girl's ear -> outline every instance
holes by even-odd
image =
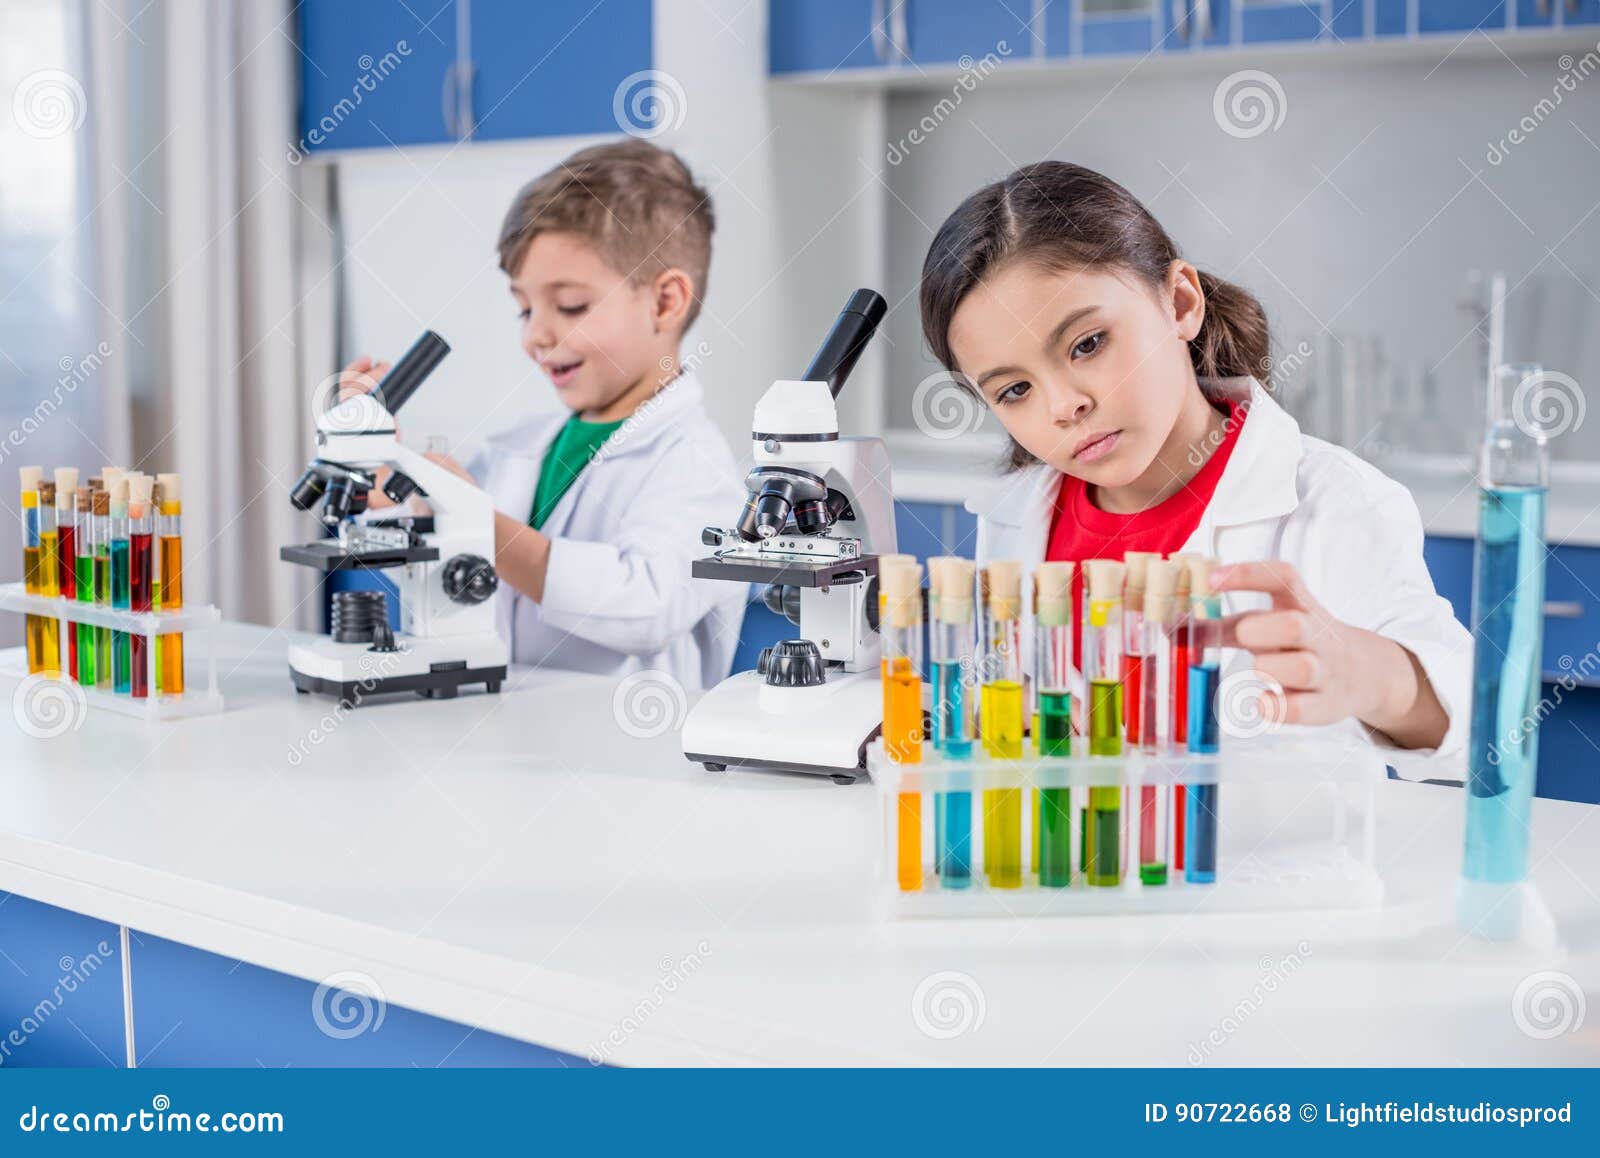
[[[1206,305],[1198,270],[1189,262],[1178,260],[1173,262],[1168,274],[1168,295],[1170,299],[1177,333],[1186,342],[1193,341],[1200,331],[1204,321]]]
[[[693,301],[694,286],[693,281],[687,273],[680,269],[670,268],[658,275],[653,286],[653,320],[656,333],[666,329],[681,335],[688,312]]]

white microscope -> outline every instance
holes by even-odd
[[[390,631],[385,591],[347,590],[334,594],[330,637],[289,646],[291,680],[299,692],[331,694],[350,707],[374,695],[409,691],[428,698],[453,698],[462,686],[480,684],[497,693],[507,673],[508,648],[495,629],[494,509],[490,495],[397,441],[394,415],[451,350],[433,331],[425,331],[373,391],[333,400],[316,415],[317,455],[291,491],[291,503],[303,511],[322,501],[321,521],[335,536],[279,550],[281,559],[323,571],[395,569],[401,609],[401,633]],[[380,489],[398,505],[417,494],[426,497],[431,515],[359,520],[383,467],[392,469]]]
[[[695,578],[767,583],[766,604],[798,625],[798,635],[763,651],[757,670],[734,674],[710,690],[689,713],[681,733],[686,757],[718,772],[728,767],[780,769],[829,776],[844,784],[865,775],[866,746],[882,729],[877,557],[895,552],[896,540],[888,455],[880,438],[840,437],[835,398],[888,308],[881,295],[863,288],[852,295],[800,381],[777,380],[758,401],[753,418],[754,466],[745,480],[748,498],[735,529],[706,528],[701,538],[715,553],[692,564]]]

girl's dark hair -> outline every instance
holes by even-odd
[[[1047,161],[1027,166],[969,196],[942,224],[925,258],[920,287],[920,308],[924,335],[935,356],[948,371],[956,370],[948,332],[957,307],[978,284],[1012,260],[1025,260],[1051,270],[1114,268],[1129,272],[1153,288],[1163,285],[1178,254],[1172,239],[1148,210],[1126,189],[1098,172],[1071,163]],[[1200,271],[1199,278],[1206,306],[1202,327],[1189,346],[1197,377],[1216,378],[1252,375],[1270,386],[1269,332],[1265,314],[1256,297],[1240,287]],[[1013,441],[1009,464],[1014,470],[1037,460]]]

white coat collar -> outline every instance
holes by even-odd
[[[1289,514],[1298,504],[1297,472],[1301,454],[1300,430],[1294,418],[1278,405],[1255,378],[1244,377],[1204,381],[1209,397],[1249,398],[1249,413],[1201,524],[1204,528],[1236,525]],[[965,504],[967,510],[1000,525],[1031,529],[1048,526],[1062,475],[1047,463],[1036,463],[991,481],[981,492]]]
[[[693,371],[686,369],[642,404],[605,442],[602,453],[608,458],[645,451],[671,429],[680,417],[699,408],[703,398],[703,388]],[[495,451],[541,460],[550,443],[571,415],[565,412],[541,414],[491,436],[486,440]]]

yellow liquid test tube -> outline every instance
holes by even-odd
[[[1024,694],[1020,640],[1021,593],[1021,564],[1014,561],[995,561],[985,569],[988,606],[988,652],[984,660],[984,682],[980,690],[980,711],[990,729],[983,737],[985,752],[992,759],[1014,760],[1022,758],[1024,739]],[[992,855],[986,857],[991,888],[1021,888],[1023,873],[1022,825],[1024,793],[1021,787],[985,790],[986,831],[993,835]]]
[[[26,594],[39,595],[40,564],[38,499],[37,490],[43,475],[43,468],[35,466],[20,467],[20,503],[22,518],[22,540],[24,567],[24,589]],[[43,621],[41,617],[30,614],[25,617],[25,638],[28,672],[32,674],[42,671]]]
[[[59,537],[57,527],[56,494],[54,481],[40,481],[37,494],[38,540],[38,594],[50,598],[59,598]],[[60,622],[55,616],[41,616],[40,670],[60,676],[63,667],[60,646]]]
[[[159,516],[157,522],[160,565],[160,610],[180,610],[183,603],[182,581],[181,488],[180,476],[174,472],[157,475],[161,498]],[[181,633],[170,633],[157,637],[157,671],[159,692],[174,695],[183,693],[185,687],[183,637]]]
[[[881,677],[883,692],[883,740],[887,759],[896,764],[920,763],[923,731],[921,663],[922,636],[921,619],[921,566],[897,559],[880,561],[880,621],[883,646]],[[923,879],[921,792],[897,793],[896,826],[896,867],[898,888],[907,892],[921,891]]]

